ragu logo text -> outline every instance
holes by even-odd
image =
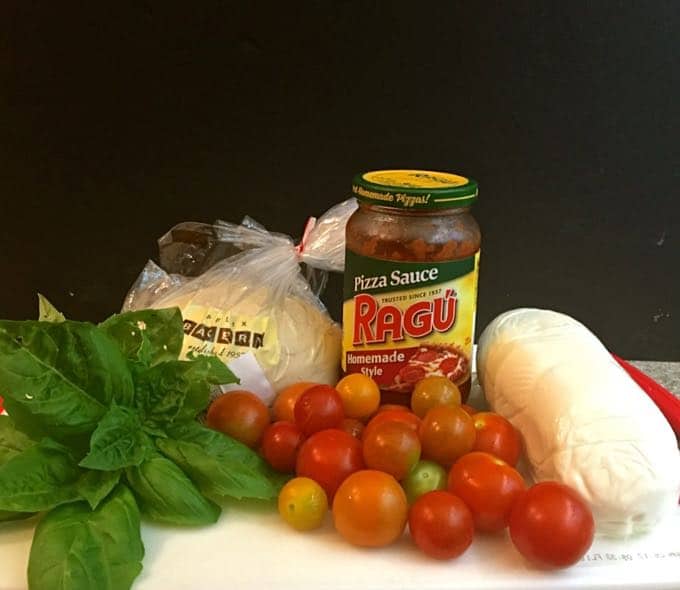
[[[353,345],[358,346],[364,344],[381,344],[387,341],[389,335],[394,342],[403,341],[406,337],[417,338],[422,338],[434,332],[446,333],[455,325],[457,306],[457,300],[455,292],[451,289],[447,289],[442,297],[414,303],[404,310],[389,304],[381,306],[373,296],[365,293],[356,295],[354,299],[355,307],[355,313],[353,331]]]

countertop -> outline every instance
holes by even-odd
[[[677,397],[680,398],[680,361],[674,362],[642,361],[631,361],[631,363],[661,384]]]

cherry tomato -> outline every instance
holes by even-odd
[[[329,499],[333,497],[338,487],[344,479],[352,473],[364,468],[361,442],[349,434],[339,429],[327,429],[314,434],[303,443],[299,450],[296,465],[296,475],[309,477],[320,484],[325,491]]]
[[[476,439],[473,450],[486,452],[496,456],[514,467],[519,459],[522,447],[519,433],[509,421],[498,414],[490,412],[479,412],[474,414],[473,419],[476,432]]]
[[[284,421],[278,421],[268,427],[265,431],[262,439],[261,452],[267,462],[275,469],[282,472],[293,472],[295,469],[297,454],[300,447],[304,439],[304,435],[296,424]]]
[[[381,404],[376,411],[376,414],[384,411],[393,410],[399,410],[404,411],[411,412],[411,408],[403,404],[391,403],[387,403],[385,404]]]
[[[369,421],[361,437],[364,438],[370,433],[371,429],[382,423],[395,421],[404,423],[408,425],[417,433],[421,422],[419,418],[409,410],[388,410],[378,413]]]
[[[495,456],[481,452],[472,452],[463,456],[454,464],[449,473],[448,490],[460,497],[471,510],[477,531],[492,532],[501,530],[507,526],[512,508],[516,500],[526,487],[523,478],[514,468]]]
[[[282,518],[295,529],[302,531],[310,530],[318,527],[322,524],[328,509],[328,502],[326,494],[319,484],[311,479],[304,477],[297,477],[287,482],[280,491],[278,499],[278,511]]]
[[[399,480],[405,478],[419,460],[421,451],[421,445],[417,433],[408,425],[402,422],[393,421],[375,425],[363,439],[363,456],[367,468],[384,471]]]
[[[446,491],[431,491],[421,496],[411,507],[408,520],[410,533],[416,545],[428,556],[442,560],[455,558],[465,552],[472,542],[474,534],[474,524],[471,512],[466,505],[458,496]]]
[[[362,434],[365,428],[364,423],[354,418],[344,418],[341,423],[339,427],[341,429],[358,439],[362,439]]]
[[[281,391],[277,396],[272,407],[273,419],[276,421],[284,421],[295,422],[294,409],[296,403],[302,393],[308,389],[319,384],[311,382],[299,382],[291,385]]]
[[[592,512],[586,503],[576,491],[565,485],[555,482],[541,482],[531,487],[520,495],[515,503],[510,515],[509,530],[513,544],[525,558],[544,567],[560,568],[569,566],[579,561],[592,545],[594,534],[594,522]]]
[[[478,410],[471,406],[467,404],[461,404],[461,408],[463,408],[468,414],[472,416],[478,412]]]
[[[423,378],[415,384],[411,398],[411,409],[418,417],[423,418],[428,410],[436,406],[443,405],[450,405],[459,406],[461,403],[461,394],[459,388],[451,381],[447,377],[433,376]]]
[[[473,420],[460,406],[442,405],[430,409],[422,420],[419,431],[422,446],[423,456],[447,467],[454,463],[459,457],[472,450],[476,435]]]
[[[359,546],[376,547],[388,545],[398,539],[403,533],[407,519],[408,509],[406,498],[403,490],[397,481],[389,474],[375,470],[360,470],[346,478],[340,486],[333,501],[332,510],[335,528],[349,542]]]
[[[258,445],[266,428],[270,422],[269,411],[261,399],[254,394],[246,391],[234,391],[221,395],[212,402],[207,411],[206,422],[209,427],[220,431],[253,448]]]
[[[380,389],[376,382],[371,378],[360,373],[354,373],[346,376],[337,383],[336,388],[339,393],[343,403],[344,412],[347,417],[361,419],[365,419],[375,412],[380,403]]]
[[[442,466],[432,461],[426,460],[421,460],[415,466],[401,482],[401,484],[405,491],[409,505],[414,503],[419,497],[428,492],[446,489],[447,485],[447,472]]]
[[[338,392],[333,388],[327,385],[317,385],[303,392],[296,402],[294,411],[295,421],[305,435],[310,435],[321,430],[338,427],[344,417],[342,400]]]

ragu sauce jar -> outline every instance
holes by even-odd
[[[353,190],[360,207],[350,218],[346,229],[346,259],[344,285],[342,368],[347,373],[362,372],[376,380],[383,394],[383,401],[408,404],[415,383],[426,376],[446,376],[459,386],[464,401],[469,397],[481,235],[479,227],[469,210],[477,197],[477,182],[456,174],[415,170],[381,170],[359,174],[353,181]]]

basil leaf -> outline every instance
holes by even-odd
[[[49,439],[46,439],[10,459],[0,469],[0,510],[22,512],[37,512],[47,510],[61,504],[78,500],[78,495],[75,484],[82,472],[78,467],[75,459],[67,448]]]
[[[56,322],[60,322],[65,321],[65,316],[54,307],[48,299],[38,292],[39,311],[39,315],[38,317],[39,321]]]
[[[108,471],[112,471],[134,465],[138,465],[148,457],[153,448],[153,443],[147,434],[143,431],[140,416],[135,410],[121,406],[112,406],[99,423],[91,438],[89,454],[80,462],[80,467]]]
[[[36,513],[30,512],[20,512],[6,511],[0,510],[0,523],[13,521],[24,520],[31,517]]]
[[[250,448],[216,431],[212,431],[194,422],[168,432],[173,438],[159,439],[155,442],[161,452],[178,465],[207,496],[215,498],[230,497],[239,499],[244,498],[270,499],[276,497],[284,480],[283,476],[278,475]]]
[[[84,501],[56,508],[45,516],[38,525],[35,532],[28,565],[28,582],[30,590],[78,590],[85,589],[108,590],[128,590],[141,571],[144,549],[140,533],[140,514],[133,495],[127,487],[119,485],[113,493],[93,512]]]
[[[0,321],[0,394],[4,397],[7,411],[23,429],[24,425],[33,432],[43,432],[57,439],[91,433],[111,402],[130,405],[134,393],[132,379],[124,358],[113,342],[92,324],[68,321],[60,323]]]
[[[164,362],[136,375],[136,404],[144,413],[148,422],[157,425],[165,425],[177,422],[192,420],[208,406],[211,388],[216,385],[237,382],[236,376],[215,356],[202,356],[190,361],[181,361],[177,360]]]
[[[148,367],[160,362],[178,359],[182,348],[184,332],[181,312],[178,307],[158,310],[148,309],[113,315],[99,326],[113,339],[128,360],[141,362]]]
[[[176,525],[204,525],[216,522],[221,512],[221,507],[203,497],[199,491],[181,469],[171,461],[158,453],[138,466],[126,469],[127,479],[138,501],[142,513],[157,522]]]
[[[6,415],[0,415],[0,467],[10,459],[25,450],[36,444],[36,443],[16,428],[12,419]]]
[[[103,471],[89,470],[77,481],[76,488],[81,498],[85,499],[93,510],[96,509],[99,504],[116,486],[120,480],[121,470],[111,471]]]

